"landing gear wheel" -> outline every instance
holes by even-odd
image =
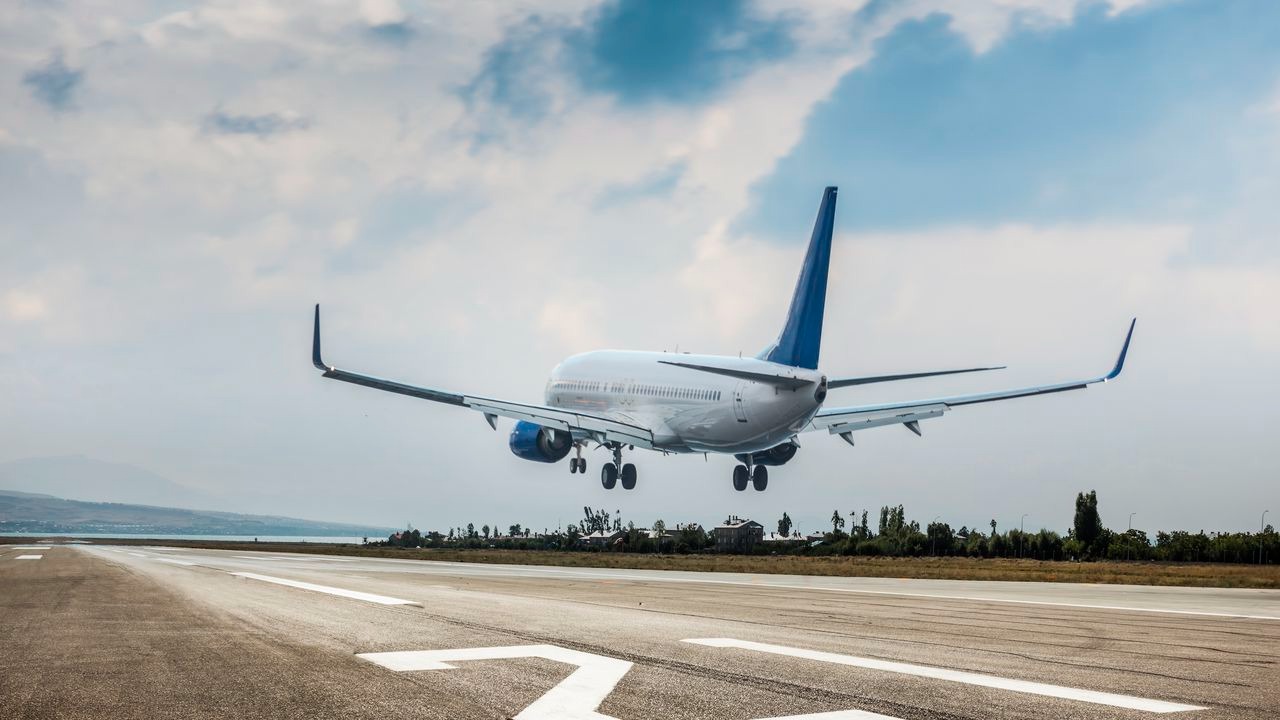
[[[624,490],[631,490],[635,487],[637,479],[637,471],[633,464],[627,463],[622,466],[621,475],[621,484]]]
[[[605,463],[601,468],[601,480],[602,484],[605,489],[613,489],[617,483],[618,475],[618,471],[616,465],[612,463]]]
[[[745,465],[738,465],[734,467],[733,476],[733,486],[736,491],[741,491],[745,490],[749,480],[749,473]]]
[[[577,458],[578,472],[585,474],[587,471],[587,461],[583,458]]]
[[[569,469],[571,474],[576,474],[578,471],[578,458],[570,458]]]
[[[767,467],[763,465],[756,465],[753,471],[752,478],[752,483],[755,491],[763,491],[767,488],[768,480],[768,474]]]

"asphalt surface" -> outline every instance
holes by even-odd
[[[307,555],[96,546],[0,546],[0,718],[621,718],[873,720],[877,718],[1233,718],[1280,718],[1280,591],[770,576],[483,565]]]

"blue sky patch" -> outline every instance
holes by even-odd
[[[23,76],[23,82],[30,90],[34,97],[55,111],[64,111],[73,107],[74,95],[83,82],[83,72],[69,67],[65,64],[61,55],[55,55],[46,65],[28,71]]]
[[[785,56],[793,48],[784,22],[767,23],[751,17],[745,3],[738,0],[706,0],[698,2],[646,2],[642,0],[625,0],[606,5],[586,32],[572,36],[569,41],[572,68],[588,90],[616,95],[622,102],[641,103],[653,101],[698,102],[762,62]]]
[[[1172,220],[1210,215],[1234,190],[1235,147],[1247,131],[1249,109],[1274,90],[1280,77],[1279,4],[1261,2],[1223,3],[1205,1],[1172,5],[1107,17],[1103,7],[1089,8],[1069,26],[1037,30],[1022,29],[983,55],[976,55],[942,14],[903,25],[879,43],[874,60],[846,76],[831,97],[815,108],[800,144],[752,191],[756,201],[739,224],[744,229],[800,243],[823,185],[841,185],[843,229],[899,229],[952,223],[1031,222],[1108,218]]]

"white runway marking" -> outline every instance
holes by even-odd
[[[1073,700],[1155,713],[1166,713],[1207,709],[1198,706],[1074,688],[948,669],[846,655],[726,638],[687,639],[682,642],[722,648],[738,648],[817,661],[910,675],[1057,698]]]
[[[46,546],[9,546],[5,549],[20,550],[45,550],[49,549],[54,546],[44,545]]]
[[[789,715],[777,717],[763,717],[759,720],[901,720],[900,717],[894,717],[890,715],[880,715],[876,712],[868,712],[864,710],[836,710],[829,712],[812,712],[808,715]]]
[[[765,580],[749,581],[670,577],[609,572],[593,573],[555,568],[521,567],[514,574],[510,568],[495,565],[492,572],[499,573],[503,571],[518,577],[523,573],[537,572],[569,576],[584,579],[614,579],[643,582],[713,584],[759,588],[766,588],[908,597],[916,598],[1014,604],[1151,613],[1258,620],[1280,621],[1280,616],[1244,614],[1208,611],[1171,609],[1041,600],[1035,600],[903,591],[806,585]],[[456,563],[441,561],[427,561],[432,564],[447,565],[479,571],[482,567],[474,563]]]
[[[386,605],[410,605],[421,606],[419,602],[361,592],[274,577],[254,573],[236,572],[231,575],[302,589]]]
[[[197,563],[182,560],[167,558],[153,558],[159,561],[176,565],[189,566],[193,566]]]
[[[598,707],[632,666],[631,662],[550,645],[515,646],[426,651],[409,651],[359,654],[358,656],[394,671],[437,670],[453,669],[449,662],[536,657],[578,666],[574,672],[518,714],[515,720],[603,720],[610,717],[597,712]]]
[[[128,555],[139,557],[144,557],[142,558],[148,557],[146,554],[137,552],[127,552]]]
[[[19,555],[14,558],[16,560],[38,560],[42,558],[42,555],[34,554],[26,554],[22,555]]]
[[[453,662],[510,659],[536,657],[576,666],[575,671],[515,716],[515,720],[618,720],[612,716],[601,714],[597,709],[632,667],[632,662],[551,645],[528,645],[422,651],[403,651],[357,654],[361,658],[397,672],[454,669]],[[760,720],[901,720],[893,717],[854,709],[792,716],[765,718]]]

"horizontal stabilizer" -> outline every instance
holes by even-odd
[[[872,376],[840,378],[831,378],[828,383],[828,388],[833,389],[850,386],[915,379],[929,377],[1005,369],[1007,366],[995,366],[964,369]]]
[[[659,363],[692,369],[746,380],[750,380],[792,390],[814,384],[812,380],[766,373],[760,373],[742,370],[674,361],[659,360]]]

